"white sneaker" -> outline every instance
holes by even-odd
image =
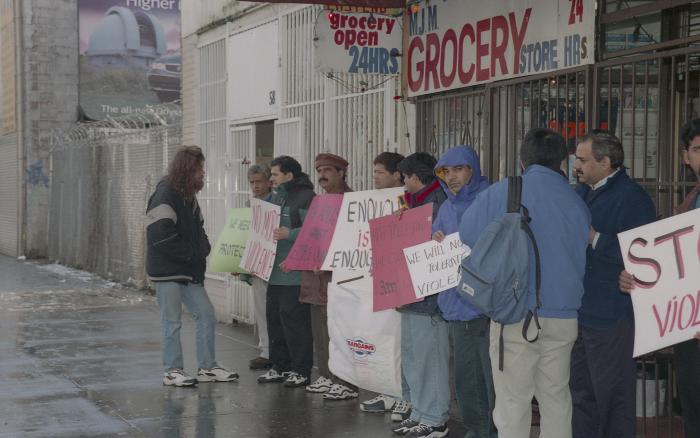
[[[391,415],[391,420],[395,422],[400,422],[405,420],[409,418],[411,413],[411,405],[403,400],[399,400],[394,406]]]
[[[372,413],[383,413],[387,411],[391,411],[397,401],[392,397],[381,394],[376,397],[365,401],[360,404],[360,409],[365,412]]]
[[[301,374],[294,372],[290,372],[287,378],[284,382],[284,386],[288,388],[295,388],[307,385],[309,381],[308,377],[302,376]]]
[[[333,384],[328,392],[323,395],[324,399],[331,400],[342,400],[353,399],[358,397],[358,392],[354,391],[350,388],[344,385],[340,384]]]
[[[210,369],[205,369],[201,368],[198,370],[197,379],[200,382],[225,382],[236,381],[239,379],[239,375],[236,373],[225,369],[219,366],[216,366]]]
[[[312,393],[325,393],[329,391],[332,385],[332,381],[325,377],[321,376],[315,381],[306,387],[305,391]]]
[[[169,386],[173,386],[184,387],[196,385],[199,382],[194,378],[185,373],[183,370],[178,369],[174,369],[164,373],[163,380],[163,385]]]

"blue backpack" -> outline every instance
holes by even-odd
[[[462,261],[460,283],[457,289],[462,297],[482,313],[502,325],[499,343],[499,370],[503,371],[503,325],[517,323],[525,319],[523,327],[523,336],[529,343],[537,340],[538,334],[532,339],[528,339],[527,334],[530,323],[534,317],[537,328],[541,329],[536,311],[541,307],[540,296],[541,274],[539,251],[529,224],[531,220],[527,208],[521,205],[522,177],[508,177],[507,211],[505,215],[493,220],[483,231],[467,257]],[[536,308],[532,311],[528,309],[529,273],[529,265],[530,253],[528,239],[532,244],[535,255],[536,271]]]

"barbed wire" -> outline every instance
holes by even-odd
[[[55,129],[40,135],[39,142],[43,150],[51,154],[59,150],[64,150],[72,148],[82,148],[116,139],[142,138],[145,133],[156,134],[175,128],[180,130],[182,118],[182,108],[176,103],[168,103],[146,108],[142,111],[116,117],[108,116],[103,120],[77,123],[69,128]]]

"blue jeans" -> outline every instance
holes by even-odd
[[[403,377],[407,386],[404,390],[403,398],[410,401],[412,408],[410,419],[433,426],[439,426],[444,424],[448,421],[451,395],[449,383],[449,343],[448,324],[439,316],[403,311],[401,315],[401,348]]]
[[[489,321],[485,316],[469,321],[450,321],[450,327],[453,341],[455,385],[457,398],[466,431],[465,438],[497,438],[497,433],[491,417],[495,404],[495,398],[489,349],[490,328]]]
[[[216,366],[215,357],[215,331],[216,321],[213,307],[203,285],[191,283],[187,284],[175,282],[156,282],[155,285],[160,312],[161,326],[161,345],[163,365],[166,372],[175,369],[183,369],[183,357],[180,336],[182,308],[183,303],[190,312],[196,324],[196,341],[198,364],[199,368],[209,369]]]

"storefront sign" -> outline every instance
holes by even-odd
[[[341,281],[343,276],[347,278],[353,275],[361,276],[370,272],[371,262],[371,242],[369,224],[370,220],[391,214],[399,210],[399,199],[403,193],[403,187],[378,190],[374,190],[345,193],[329,250],[322,267],[326,271],[338,271],[337,275],[333,274],[335,281]]]
[[[467,2],[460,0],[445,0],[438,2],[431,2],[414,9],[410,13],[409,42],[405,55],[408,63],[407,80],[410,96],[422,95],[515,77],[560,70],[594,62],[594,42],[595,2],[580,0],[533,0],[525,2],[510,0],[496,0],[484,2]]]
[[[208,269],[209,272],[222,272],[245,273],[246,271],[240,268],[241,259],[245,249],[250,227],[250,208],[232,208],[226,222],[211,252]]]
[[[462,261],[470,252],[470,248],[462,243],[457,232],[445,237],[442,242],[432,241],[407,248],[403,250],[413,286],[416,298],[420,299],[452,288],[458,285],[460,277],[459,270]]]
[[[399,72],[400,60],[399,56],[402,44],[402,31],[399,19],[392,16],[369,13],[348,13],[333,11],[322,11],[316,20],[314,42],[314,54],[316,70],[321,72],[377,74],[395,74]]]
[[[314,197],[299,234],[291,250],[283,263],[288,270],[312,270],[319,269],[324,261],[332,239],[339,212],[342,204],[343,195],[337,194],[322,194]]]
[[[380,311],[415,302],[423,298],[415,296],[408,267],[403,252],[404,248],[411,247],[429,240],[431,235],[433,205],[431,203],[405,211],[400,216],[392,215],[375,219],[369,222],[372,246],[373,311]]]
[[[268,281],[272,272],[276,253],[277,242],[273,237],[273,233],[275,229],[279,228],[281,208],[277,205],[254,198],[251,198],[251,229],[242,258],[240,267],[266,281]]]
[[[696,332],[700,332],[700,250],[700,208],[692,211],[627,231],[618,235],[626,270],[635,276],[636,287],[631,294],[634,309],[635,323],[635,338],[634,353],[635,357],[690,339]]]
[[[177,107],[167,107],[153,108],[164,103],[179,102],[181,83],[180,0],[78,0],[80,57],[80,105],[87,116],[93,119],[103,119],[108,116],[116,117],[137,113],[156,111],[162,114],[181,112]]]

